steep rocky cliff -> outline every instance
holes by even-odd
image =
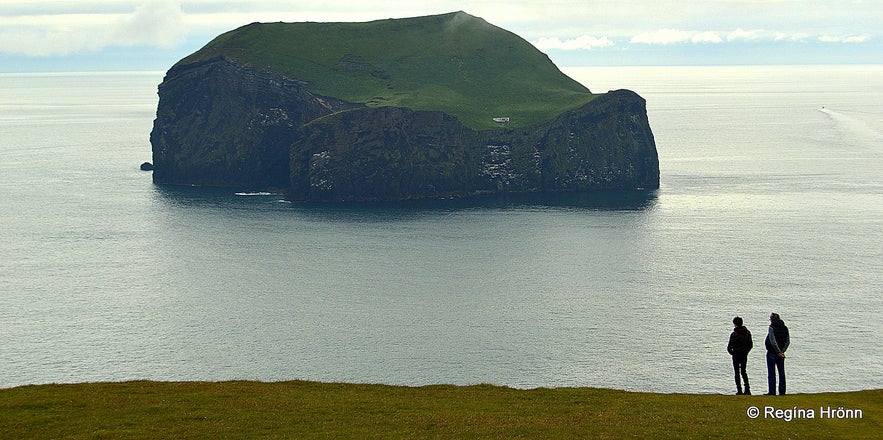
[[[220,57],[208,61],[174,65],[159,87],[160,102],[150,139],[153,149],[154,181],[158,183],[203,185],[263,189],[283,189],[288,187],[290,149],[293,137],[304,124],[321,116],[362,105],[311,94],[303,83],[274,74],[241,67]]]
[[[354,24],[296,24],[250,25],[224,35],[171,68],[159,88],[160,101],[151,137],[155,183],[208,185],[260,190],[284,190],[294,200],[392,200],[505,192],[548,191],[576,191],[611,188],[658,188],[659,176],[657,153],[642,97],[625,90],[595,95],[562,74],[544,56],[520,38],[467,14],[456,13],[422,18]],[[320,51],[309,47],[267,49],[261,42],[284,40],[294,47],[326,30],[325,40],[356,30],[364,33],[360,43],[337,41]],[[378,50],[375,46],[402,33],[424,39]],[[493,118],[513,115],[509,123],[493,122]],[[487,62],[492,48],[494,64]]]

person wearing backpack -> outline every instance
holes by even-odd
[[[785,356],[785,352],[790,344],[790,337],[788,328],[777,313],[770,314],[770,327],[765,341],[768,376],[768,395],[776,395],[776,370],[778,370],[779,381],[778,388],[779,395],[785,395],[786,391],[786,381],[784,368]]]
[[[733,318],[734,329],[731,334],[728,343],[727,350],[732,357],[737,391],[736,395],[751,395],[749,381],[746,368],[748,354],[753,347],[753,343],[751,333],[743,324],[743,319],[738,316]],[[742,386],[744,380],[744,393]]]

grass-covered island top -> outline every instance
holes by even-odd
[[[457,117],[463,124],[475,129],[493,128],[499,125],[493,118],[509,118],[510,127],[524,127],[538,124],[589,102],[594,96],[586,87],[560,72],[547,56],[516,35],[462,11],[447,14],[403,19],[390,19],[367,22],[322,23],[314,22],[288,23],[253,23],[220,35],[203,48],[181,62],[190,63],[224,57],[240,65],[271,72],[307,83],[310,92],[373,106],[396,106],[422,110],[439,110]]]

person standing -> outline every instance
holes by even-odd
[[[749,381],[746,368],[748,354],[753,347],[753,343],[751,333],[743,324],[743,319],[738,316],[733,318],[734,329],[730,335],[727,350],[732,357],[735,376],[735,382],[737,390],[737,395],[751,395]],[[744,393],[742,386],[744,380]]]
[[[766,355],[768,375],[768,395],[776,395],[776,373],[778,370],[778,395],[786,395],[786,380],[784,367],[785,357],[785,353],[790,343],[790,337],[788,328],[777,313],[770,314],[770,324],[768,333],[765,342],[767,352]]]

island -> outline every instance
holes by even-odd
[[[220,186],[252,191],[281,191],[292,201],[386,201],[502,193],[580,191],[611,189],[654,189],[659,187],[659,161],[643,98],[631,91],[619,90],[596,94],[561,72],[548,57],[524,39],[463,11],[439,15],[355,23],[252,23],[223,34],[170,68],[158,88],[159,102],[151,135],[153,179],[156,184]]]

